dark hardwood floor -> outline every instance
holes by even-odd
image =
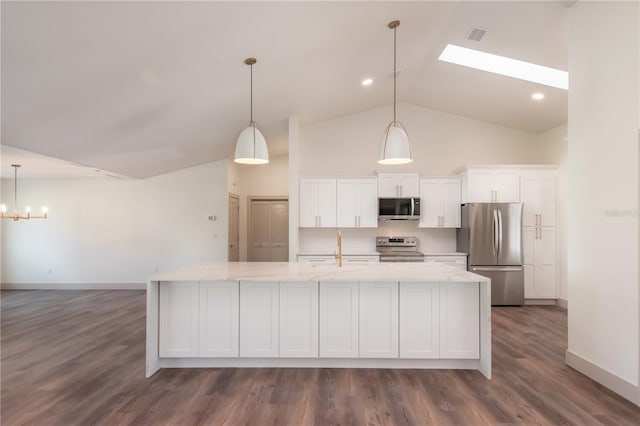
[[[551,307],[493,308],[493,380],[487,380],[477,371],[429,370],[280,369],[180,369],[162,370],[149,380],[144,377],[145,349],[145,293],[140,291],[6,291],[1,293],[1,425],[81,425],[98,424],[206,425],[239,424],[264,425],[426,424],[445,425],[515,424],[631,425],[640,423],[639,408],[563,364],[566,346],[566,311]]]

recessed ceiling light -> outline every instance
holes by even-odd
[[[373,79],[369,78],[367,78],[363,80],[362,83],[363,86],[368,86],[372,84],[373,83]]]
[[[439,60],[511,77],[533,82],[566,90],[568,90],[568,72],[506,57],[492,54],[476,50],[448,44],[440,56]]]
[[[532,99],[537,100],[541,100],[545,98],[545,95],[542,93],[536,92],[538,93],[533,93],[531,96]]]

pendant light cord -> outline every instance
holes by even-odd
[[[394,120],[394,125],[395,127],[396,117],[396,79],[397,75],[396,66],[396,35],[397,27],[394,27],[394,66],[393,70],[394,80],[394,115],[393,122]]]
[[[17,210],[17,205],[18,207],[17,200],[17,168],[19,168],[15,165],[13,165],[14,169],[14,211]]]
[[[252,117],[253,109],[253,98],[252,93],[253,71],[252,73],[253,68],[253,64],[251,64],[250,67],[250,122],[253,123],[253,115]]]

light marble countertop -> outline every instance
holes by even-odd
[[[221,281],[225,280],[236,281],[400,281],[423,282],[489,282],[488,278],[467,271],[463,271],[454,267],[421,263],[385,263],[361,265],[345,265],[341,267],[334,265],[319,265],[297,262],[221,262],[219,263],[205,263],[158,274],[151,276],[150,281]]]

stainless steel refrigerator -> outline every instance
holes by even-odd
[[[491,305],[522,305],[524,301],[524,282],[522,236],[522,203],[468,203],[461,206],[461,227],[457,231],[457,251],[468,253],[468,270],[475,273],[491,278]]]

